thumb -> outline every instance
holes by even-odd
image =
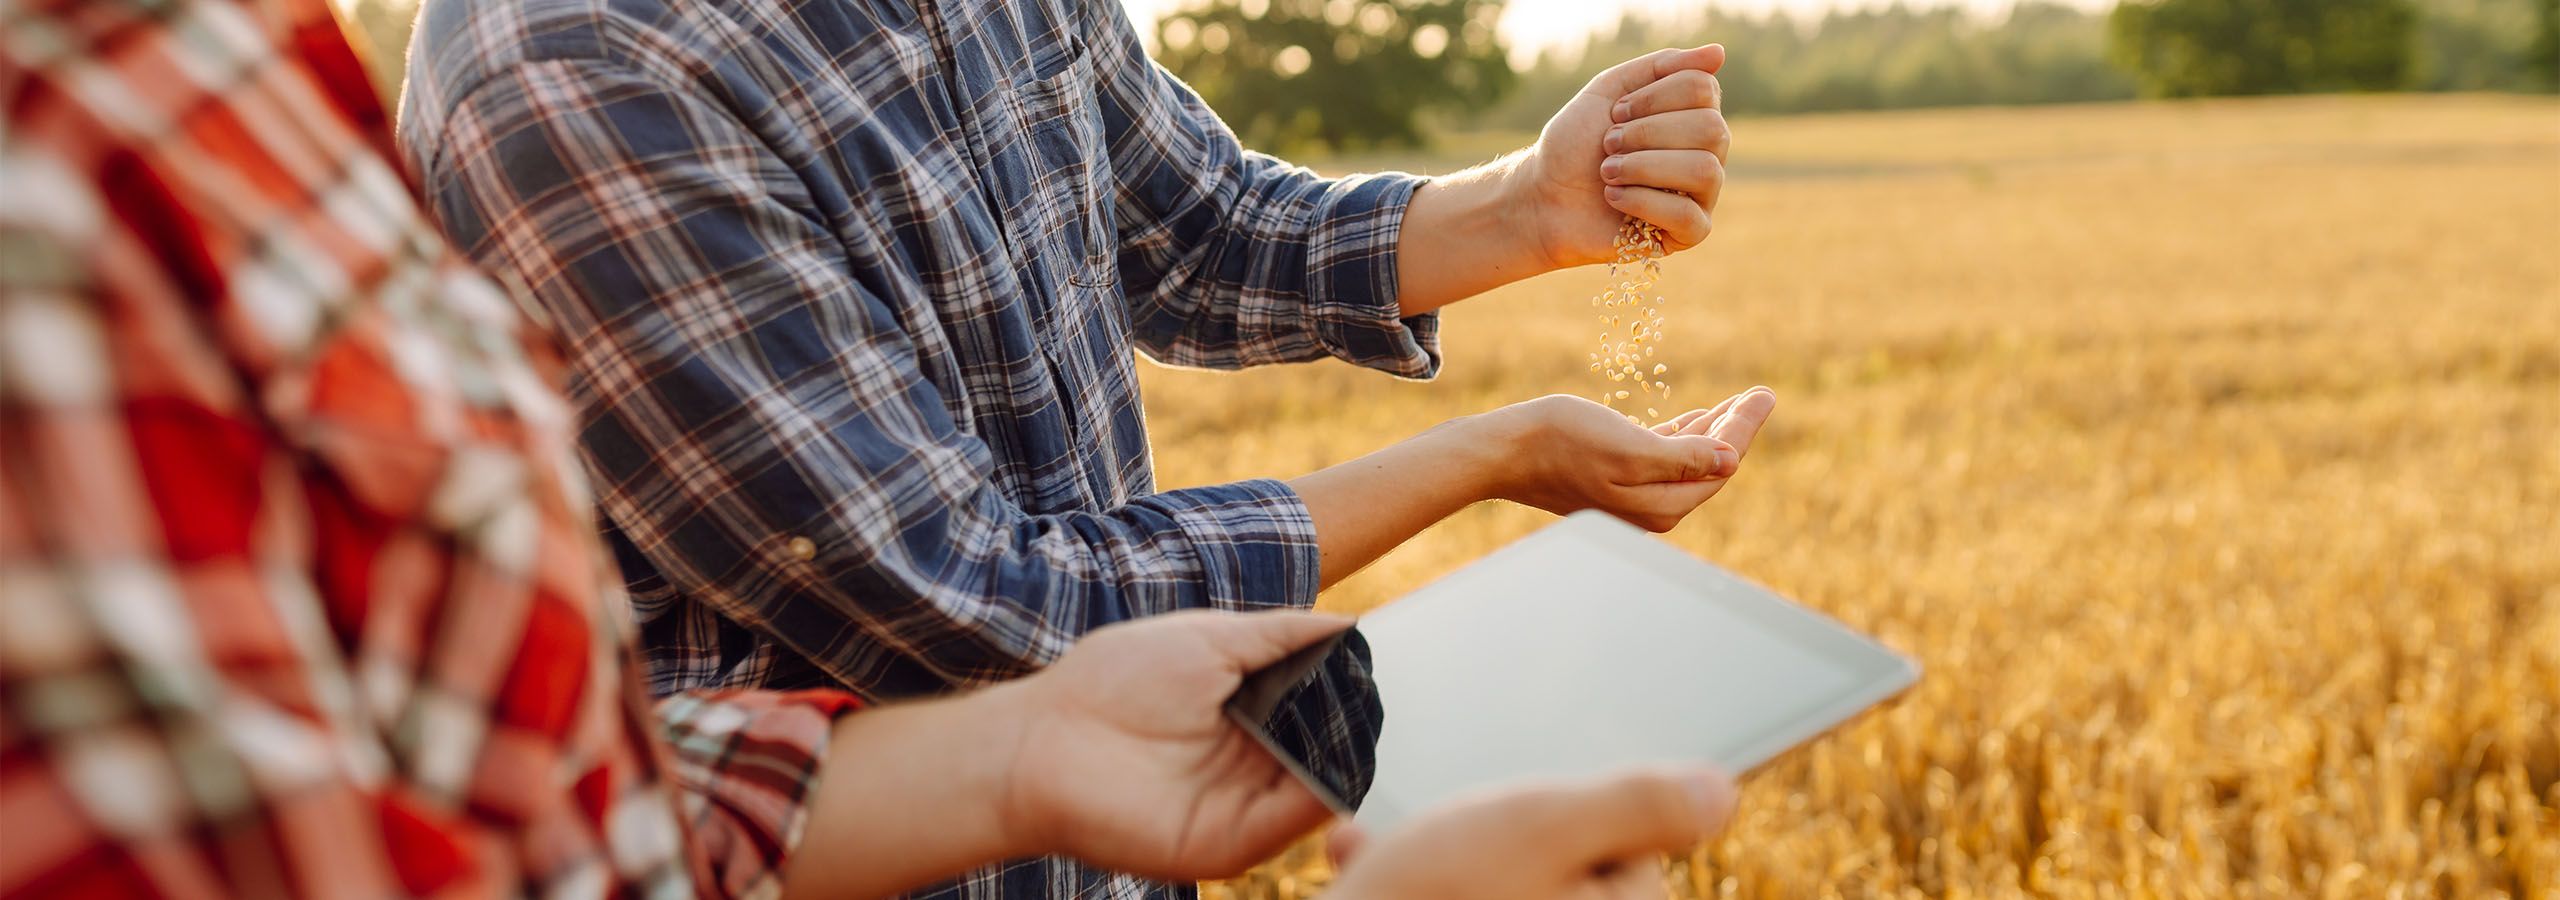
[[[1717,770],[1699,768],[1642,770],[1523,796],[1514,813],[1527,833],[1548,835],[1569,855],[1568,863],[1589,868],[1632,857],[1686,851],[1722,832],[1732,818],[1738,795],[1732,780]]]
[[[1214,648],[1243,670],[1250,671],[1274,664],[1293,653],[1349,628],[1355,620],[1345,616],[1305,611],[1283,610],[1266,612],[1213,614],[1202,618],[1198,627]]]
[[[1647,441],[1653,446],[1638,474],[1643,480],[1637,483],[1692,482],[1728,477],[1738,468],[1740,452],[1729,443],[1714,437],[1693,434],[1675,436]]]
[[[1594,86],[1613,100],[1679,71],[1695,69],[1710,74],[1718,73],[1727,60],[1727,50],[1720,44],[1709,44],[1701,47],[1682,49],[1677,48],[1658,50],[1621,63],[1594,77]]]

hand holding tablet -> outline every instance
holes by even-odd
[[[1318,659],[1304,658],[1256,673],[1229,712],[1334,807],[1377,831],[1468,793],[1523,781],[1588,778],[1650,763],[1709,764],[1744,773],[1908,688],[1918,677],[1915,664],[1838,623],[1685,554],[1603,514],[1578,514],[1488,556],[1361,620],[1357,631]],[[1375,681],[1381,705],[1359,729],[1327,731],[1292,722],[1288,710],[1294,692],[1340,689],[1363,672]],[[1345,771],[1360,760],[1323,744],[1364,738],[1376,734],[1376,771]]]

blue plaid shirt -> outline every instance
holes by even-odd
[[[1394,246],[1415,178],[1398,175],[1332,180],[1246,150],[1189,89],[1149,60],[1115,0],[428,0],[413,49],[400,140],[441,224],[489,272],[546,308],[573,364],[572,390],[607,532],[633,589],[656,690],[841,684],[871,698],[925,694],[1030,672],[1092,628],[1174,609],[1308,606],[1319,587],[1314,533],[1302,500],[1277,480],[1156,492],[1131,351],[1173,364],[1225,368],[1333,357],[1419,379],[1437,370],[1436,320],[1397,318]],[[1121,896],[1176,892],[1045,860],[979,873],[960,889],[966,896]]]

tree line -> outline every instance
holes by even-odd
[[[2005,19],[1987,19],[1955,8],[1894,6],[1879,9],[1838,11],[1811,20],[1779,14],[1762,17],[1715,15],[1671,22],[1629,15],[1610,33],[1596,34],[1574,50],[1544,53],[1520,78],[1520,90],[1469,125],[1532,129],[1603,67],[1657,47],[1721,41],[1733,51],[1722,80],[1744,87],[1727,92],[1727,110],[1737,115],[1993,104],[2027,104],[2130,99],[2138,93],[2135,81],[2110,61],[2105,16],[2058,4],[2031,2],[2016,7]]]
[[[1277,149],[1313,144],[1343,148],[1417,144],[1438,127],[1534,129],[1601,68],[1658,47],[1721,41],[1735,51],[1724,78],[1749,88],[1727,94],[1730,112],[1752,114],[2338,91],[2551,91],[2560,87],[2560,0],[2129,0],[2106,12],[2046,1],[2030,0],[1995,18],[1942,6],[1896,5],[1815,16],[1704,14],[1674,19],[1632,15],[1575,47],[1541,54],[1516,74],[1495,71],[1506,51],[1481,24],[1459,45],[1423,28],[1455,19],[1484,23],[1499,0],[1205,0],[1158,23],[1159,58],[1198,89],[1251,143]],[[1436,53],[1415,52],[1417,34]]]

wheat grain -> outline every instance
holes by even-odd
[[[1592,371],[1605,371],[1612,382],[1636,381],[1636,392],[1656,402],[1668,400],[1668,386],[1663,380],[1647,381],[1639,371],[1641,361],[1652,357],[1660,340],[1664,316],[1659,286],[1664,249],[1663,234],[1657,225],[1628,216],[1613,239],[1613,257],[1608,268],[1606,287],[1592,298],[1591,305],[1602,309],[1599,348],[1590,355]],[[1600,402],[1615,409],[1618,401],[1634,399],[1626,389],[1603,394]],[[1659,377],[1669,370],[1657,362],[1651,373]],[[1646,406],[1646,418],[1659,418],[1658,408]],[[1624,308],[1630,312],[1623,316],[1607,311]],[[1629,420],[1644,424],[1628,413]]]

